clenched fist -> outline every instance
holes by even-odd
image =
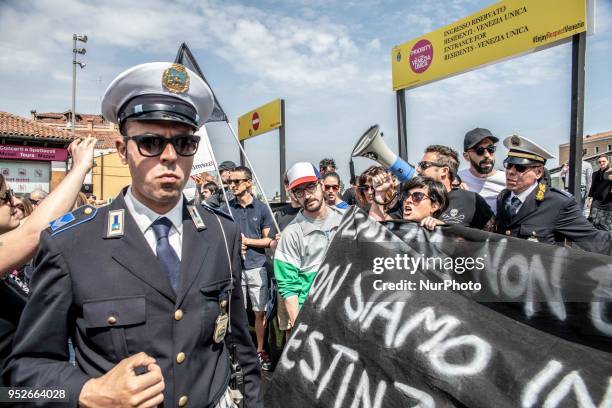
[[[79,406],[90,408],[114,407],[118,408],[129,407],[155,407],[163,402],[163,392],[165,385],[161,370],[154,359],[142,352],[121,361],[103,376],[91,379],[85,383],[79,396]],[[136,375],[135,368],[145,366],[149,372],[141,375]]]

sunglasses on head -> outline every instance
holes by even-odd
[[[518,173],[523,173],[530,169],[531,168],[538,167],[536,166],[532,166],[517,164],[505,162],[503,164],[505,169],[510,171],[513,167]]]
[[[426,198],[431,200],[431,198],[424,193],[420,192],[416,191],[418,192],[407,193],[403,194],[402,197],[404,201],[410,198],[412,202],[413,203],[417,205]]]
[[[439,163],[428,161],[422,161],[418,163],[418,167],[423,170],[425,170],[431,167],[444,167],[446,166]]]
[[[312,183],[305,186],[306,187],[296,188],[291,190],[292,194],[297,198],[302,198],[305,196],[306,192],[310,194],[312,194],[316,191],[318,184],[319,183]]]
[[[478,155],[481,156],[484,154],[485,150],[489,152],[491,154],[495,153],[496,149],[496,146],[492,144],[485,147],[481,146],[473,149],[470,149]]]
[[[161,155],[168,143],[172,144],[177,154],[181,156],[192,156],[196,153],[200,139],[200,136],[187,134],[170,137],[166,137],[155,134],[140,134],[142,135],[130,136],[125,136],[124,140],[133,140],[137,145],[140,155],[147,157],[155,157]]]

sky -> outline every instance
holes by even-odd
[[[322,157],[334,157],[344,182],[348,184],[350,154],[359,137],[373,124],[379,124],[389,147],[397,152],[396,100],[391,81],[391,48],[432,31],[496,3],[482,0],[406,0],[390,1],[368,0],[284,0],[238,1],[192,0],[104,1],[76,0],[30,1],[0,0],[0,110],[29,118],[31,109],[40,112],[62,112],[71,109],[72,75],[72,33],[89,35],[85,55],[79,57],[87,66],[77,72],[77,113],[100,113],[100,101],[107,86],[117,74],[134,65],[155,61],[173,61],[181,43],[186,41],[235,129],[238,116],[279,97],[286,100],[286,149],[287,167],[298,161],[318,162]],[[570,122],[571,45],[567,43],[406,91],[408,161],[418,162],[427,144],[446,144],[461,152],[464,133],[475,127],[486,127],[501,139],[512,134],[527,136],[557,156],[559,144],[569,142]],[[612,0],[598,0],[596,10],[596,34],[587,38],[584,135],[612,130]],[[246,141],[246,151],[269,197],[279,190],[279,147],[277,130]],[[226,124],[214,123],[206,125],[217,160],[239,161],[238,148]],[[374,162],[358,157],[355,162],[358,173]],[[506,151],[499,148],[497,168]]]

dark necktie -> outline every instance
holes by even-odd
[[[168,238],[172,223],[167,217],[161,217],[152,224],[152,228],[155,234],[157,241],[156,251],[158,259],[160,260],[165,270],[169,282],[175,293],[177,292],[179,281],[180,261],[176,253],[170,244]]]
[[[512,217],[514,217],[517,213],[521,204],[521,200],[516,196],[513,196],[510,201],[509,199],[506,204],[506,208],[508,213]]]

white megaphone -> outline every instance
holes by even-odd
[[[396,154],[386,145],[382,139],[382,134],[378,125],[373,125],[363,134],[355,146],[352,153],[352,157],[364,157],[373,160],[386,167],[402,182],[409,180],[415,175],[415,168],[401,158]]]

